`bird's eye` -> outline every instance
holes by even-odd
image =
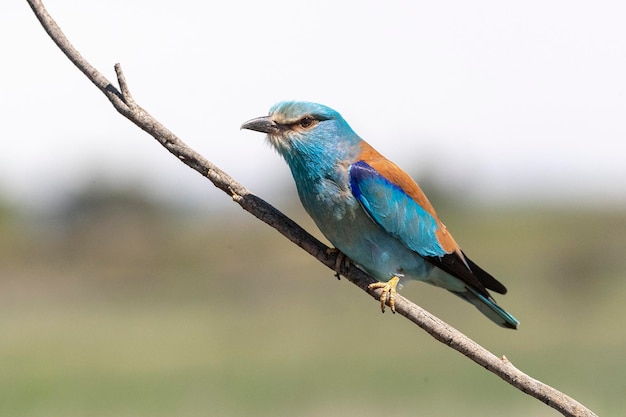
[[[311,117],[307,116],[307,117],[302,118],[299,123],[299,125],[303,128],[308,128],[312,126],[314,122],[314,119]]]

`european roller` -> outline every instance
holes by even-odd
[[[491,320],[502,327],[516,329],[519,322],[496,303],[487,290],[503,294],[507,292],[506,287],[469,259],[460,248],[416,182],[395,164],[388,160],[355,133],[338,112],[324,105],[308,102],[287,101],[273,105],[268,115],[247,121],[240,128],[266,133],[269,143],[283,157],[290,169],[296,184],[299,197],[305,209],[328,240],[355,264],[381,282],[370,284],[369,288],[382,288],[381,308],[384,313],[386,302],[394,313],[397,287],[409,279],[421,281],[443,288],[472,304]]]

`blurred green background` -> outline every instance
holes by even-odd
[[[124,190],[104,188],[75,193],[62,207],[33,214],[3,203],[0,215],[0,416],[59,416],[415,416],[554,416],[558,413],[507,384],[437,341],[401,317],[380,313],[377,303],[344,279],[338,282],[331,271],[235,205],[221,210],[185,210],[156,203],[132,187]],[[497,355],[504,355],[524,372],[576,398],[601,415],[621,415],[626,391],[626,332],[624,328],[626,289],[626,211],[613,209],[501,206],[493,208],[473,206],[441,196],[434,196],[441,216],[469,255],[508,286],[509,294],[496,299],[522,322],[519,331],[499,329],[469,305],[441,290],[416,282],[405,287],[401,293],[476,340]],[[296,202],[280,207],[316,235],[320,236]]]

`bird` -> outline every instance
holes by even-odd
[[[467,257],[450,233],[417,183],[404,171],[380,153],[353,131],[349,125],[338,112],[322,104],[303,101],[282,101],[271,107],[268,115],[252,119],[242,124],[240,128],[265,133],[269,143],[286,162],[293,176],[301,203],[322,233],[341,254],[378,281],[368,285],[369,289],[383,288],[379,299],[383,313],[387,303],[394,314],[397,290],[409,280],[417,280],[443,288],[473,305],[490,320],[504,328],[517,329],[519,321],[498,305],[488,290],[504,295],[507,291],[505,286]]]

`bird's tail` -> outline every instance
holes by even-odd
[[[471,288],[466,287],[466,292],[461,292],[451,291],[456,295],[472,304],[482,313],[495,323],[505,328],[518,329],[519,321],[513,317],[513,316],[498,305],[493,298],[486,296]]]

